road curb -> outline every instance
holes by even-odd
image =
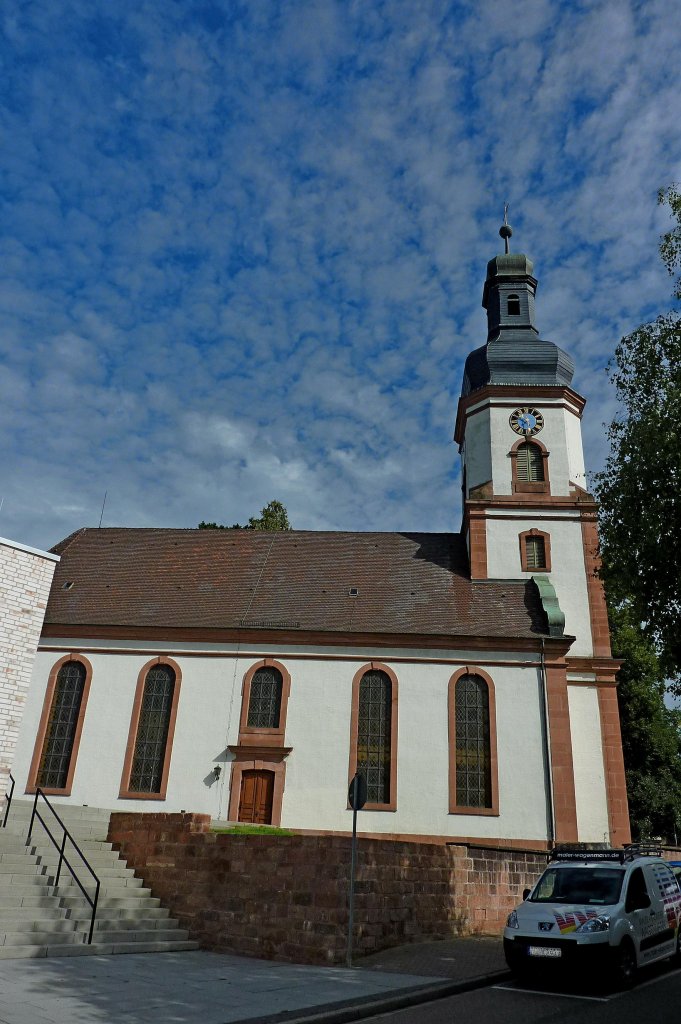
[[[399,1010],[488,986],[512,978],[510,971],[502,970],[460,981],[442,981],[395,991],[378,997],[372,996],[363,999],[312,1007],[308,1011],[287,1011],[274,1015],[246,1018],[229,1024],[346,1024],[384,1013]]]

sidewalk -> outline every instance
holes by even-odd
[[[147,1024],[154,1020],[168,1024],[232,1024],[243,1021],[254,1024],[272,1020],[341,1023],[485,983],[485,978],[505,969],[501,945],[498,939],[471,938],[399,947],[362,960],[353,968],[299,966],[206,952],[171,953],[0,961],[0,1024]]]

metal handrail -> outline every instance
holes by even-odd
[[[100,881],[72,836],[40,787],[36,791],[26,845],[29,846],[35,817],[39,819],[53,844],[60,854],[57,872],[54,883],[55,889],[58,885],[61,871],[62,863],[66,864],[74,880],[92,909],[92,914],[87,944],[91,944],[100,889]],[[68,838],[96,883],[94,899],[88,894],[64,852],[67,838]],[[60,845],[51,832],[48,826],[38,810],[38,800],[41,796],[63,830],[64,834]]]
[[[5,795],[6,804],[2,823],[2,827],[6,826],[9,813],[12,801],[15,785],[15,780],[10,771],[9,778],[11,785],[9,790]]]

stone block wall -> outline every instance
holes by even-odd
[[[0,809],[7,788],[22,716],[52,580],[59,557],[0,538]]]
[[[208,949],[304,963],[342,963],[345,957],[348,917],[347,903],[351,839],[333,836],[229,835],[208,832],[210,820],[206,815],[114,813],[111,818],[109,838],[141,878],[200,943]],[[356,877],[355,948],[358,955],[410,941],[431,939],[453,934],[448,909],[451,903],[449,858],[445,847],[426,844],[359,840]]]
[[[237,835],[210,833],[208,815],[116,813],[111,816],[109,838],[153,892],[202,946],[212,950],[304,963],[343,964],[347,939],[348,912],[347,905],[351,842],[350,837],[322,835]],[[521,900],[523,887],[533,884],[547,861],[541,854],[414,842],[359,839],[356,881],[354,950],[357,956],[412,941],[423,941],[468,933],[499,933],[510,910]]]
[[[500,934],[508,915],[522,900],[523,889],[532,887],[548,863],[546,855],[539,852],[489,848],[478,846],[451,846],[450,850],[453,862],[453,886],[456,892],[456,904],[463,928],[467,933]]]

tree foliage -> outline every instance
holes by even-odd
[[[247,524],[243,525],[236,523],[231,526],[227,526],[213,522],[199,522],[198,529],[243,529],[273,531],[287,531],[291,529],[286,508],[282,503],[277,500],[273,500],[261,509],[260,517],[250,517]]]
[[[626,603],[610,612],[610,620],[613,655],[624,660],[619,675],[618,696],[631,825],[634,839],[646,839],[660,835],[666,842],[677,844],[681,836],[681,712],[667,707],[664,702],[665,676],[653,643],[643,632],[631,605]]]
[[[665,189],[661,189],[658,194],[658,203],[664,205],[665,203],[669,205],[671,215],[677,222],[675,226],[667,232],[663,233],[660,246],[660,253],[663,261],[670,275],[674,276],[677,270],[681,269],[681,193],[678,186],[671,186]],[[674,294],[677,299],[681,299],[681,275],[680,273],[675,282]]]
[[[602,572],[611,605],[627,601],[660,654],[662,667],[671,676],[681,673],[681,431],[681,314],[672,311],[641,327],[620,341],[608,370],[616,389],[621,411],[609,427],[610,452],[603,471],[596,476],[596,491],[600,506],[600,530],[603,565]],[[681,197],[673,188],[662,193],[661,202],[668,202],[680,225],[663,236],[661,246],[662,257],[671,274],[681,267]],[[681,276],[675,290],[681,292]]]

